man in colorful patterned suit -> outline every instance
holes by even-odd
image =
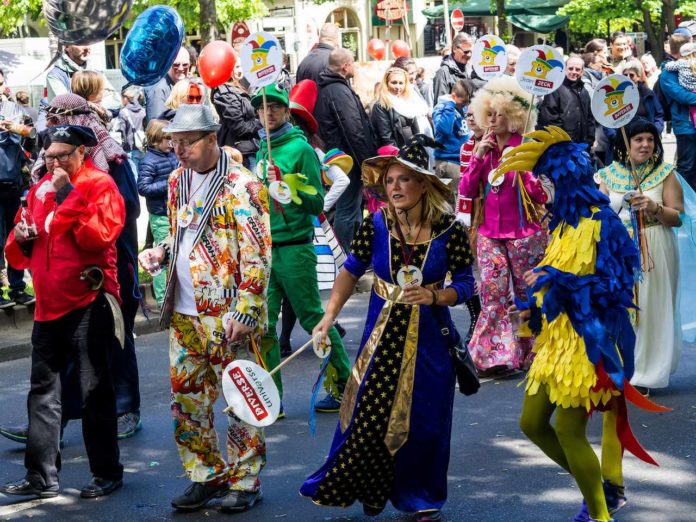
[[[170,326],[170,364],[175,438],[183,465],[192,483],[184,493],[171,501],[177,510],[191,511],[203,508],[212,498],[223,497],[221,510],[231,512],[252,508],[261,498],[259,475],[265,463],[265,442],[263,429],[252,427],[230,414],[227,438],[227,462],[221,455],[213,422],[213,405],[220,394],[223,369],[236,358],[250,359],[249,345],[264,332],[267,320],[266,291],[270,270],[271,243],[267,189],[242,166],[232,161],[217,145],[215,132],[219,129],[207,105],[183,104],[165,132],[171,133],[173,147],[182,165],[169,178],[168,211],[171,235],[164,242],[140,255],[141,265],[152,272],[165,265],[169,267],[161,321]]]

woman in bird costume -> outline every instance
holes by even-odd
[[[521,144],[505,156],[495,175],[515,170],[532,171],[540,178],[551,205],[549,227],[551,238],[544,257],[537,267],[524,275],[529,286],[527,303],[518,302],[510,310],[512,318],[529,320],[519,327],[536,335],[535,358],[529,371],[520,423],[523,432],[553,460],[573,476],[584,498],[583,506],[575,521],[611,521],[610,508],[614,512],[626,502],[618,488],[620,471],[611,463],[620,462],[622,449],[627,449],[643,461],[657,464],[635,439],[628,423],[626,400],[651,411],[666,411],[643,397],[629,383],[633,370],[634,333],[629,316],[633,303],[633,288],[640,269],[639,252],[620,219],[611,209],[609,199],[594,187],[592,164],[585,145],[573,143],[563,129],[551,127],[527,134],[531,141]],[[588,415],[597,410],[604,412],[601,466],[586,437]],[[550,420],[555,411],[555,422],[552,427]]]

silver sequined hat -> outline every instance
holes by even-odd
[[[215,132],[220,129],[221,125],[215,122],[211,108],[204,104],[181,104],[178,108],[174,117],[169,126],[163,129],[163,132],[168,133],[196,131],[209,132]]]

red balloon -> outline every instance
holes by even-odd
[[[200,53],[198,61],[198,70],[203,81],[209,88],[214,88],[223,84],[231,78],[236,61],[236,57],[232,48],[227,42],[221,41],[213,41],[205,46]]]
[[[395,58],[406,57],[410,57],[410,49],[408,44],[404,40],[396,39],[392,44],[391,48],[392,54]]]
[[[368,41],[367,47],[368,53],[373,59],[378,60],[382,60],[385,55],[386,47],[383,41],[377,38],[373,38]]]

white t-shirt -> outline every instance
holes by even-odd
[[[177,282],[175,296],[174,310],[180,314],[198,316],[194,295],[189,256],[194,246],[194,242],[199,226],[206,225],[200,223],[200,218],[212,176],[208,174],[201,174],[193,172],[191,181],[189,205],[193,208],[194,214],[193,219],[182,235],[178,248],[176,263]]]

